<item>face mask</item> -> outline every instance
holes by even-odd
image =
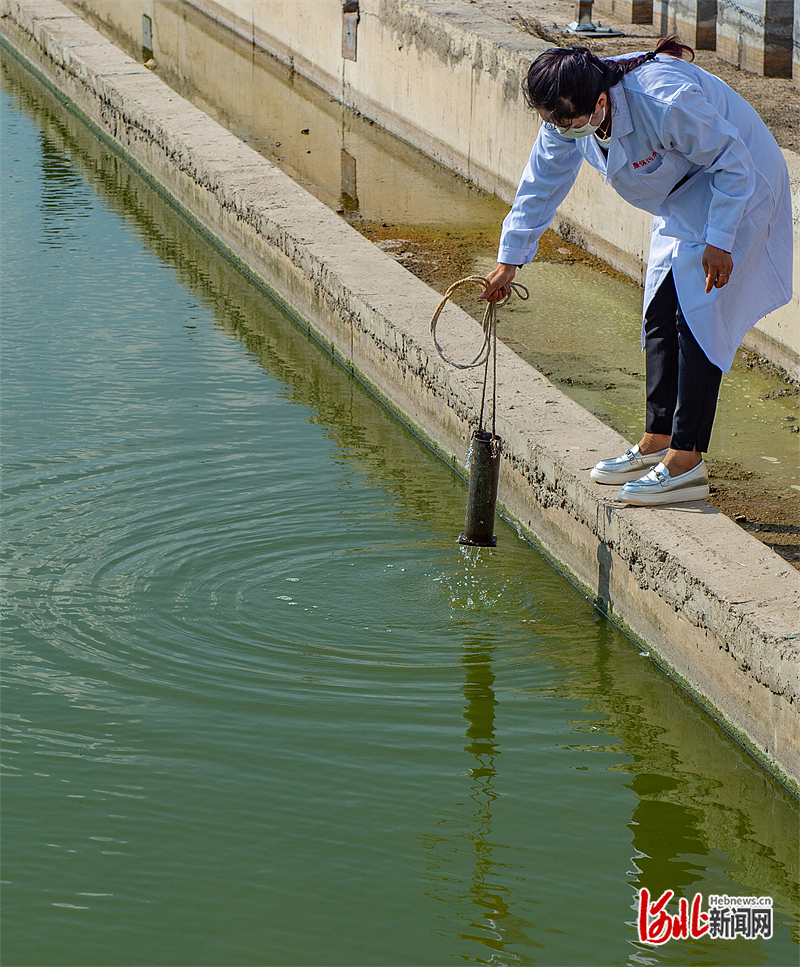
[[[592,117],[584,126],[567,128],[555,126],[555,129],[557,133],[564,137],[576,139],[586,137],[593,134],[602,126],[604,118],[604,111],[601,110],[601,118],[598,124],[591,124]]]
[[[568,138],[577,139],[586,137],[593,134],[598,130],[602,123],[594,125],[590,122],[580,127],[575,127],[565,128],[556,126],[555,131],[562,136]]]

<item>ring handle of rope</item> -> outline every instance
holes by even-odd
[[[434,313],[430,323],[431,334],[438,353],[443,360],[458,369],[466,369],[475,368],[485,363],[488,358],[492,336],[496,328],[496,315],[497,309],[506,305],[511,297],[511,291],[505,299],[498,302],[488,302],[482,323],[484,341],[477,355],[471,362],[459,363],[447,355],[438,340],[436,330],[439,318],[445,306],[455,291],[469,283],[478,283],[485,289],[488,285],[488,281],[484,277],[474,276],[469,276],[455,282],[449,287]],[[529,290],[522,284],[511,281],[508,285],[521,299],[525,300],[529,299]]]
[[[449,287],[434,313],[430,323],[431,334],[438,353],[443,360],[457,369],[463,370],[485,366],[478,431],[483,430],[483,418],[488,372],[488,363],[491,354],[494,360],[493,375],[492,419],[492,436],[496,438],[495,427],[496,374],[496,341],[497,309],[507,305],[513,292],[523,300],[529,299],[529,290],[524,285],[512,281],[507,283],[511,290],[506,298],[497,302],[487,302],[482,324],[484,341],[476,357],[470,362],[460,363],[447,355],[438,340],[436,331],[439,318],[446,304],[456,290],[470,283],[479,283],[483,289],[488,288],[488,280],[479,276],[469,276],[457,281]]]

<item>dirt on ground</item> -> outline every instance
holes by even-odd
[[[794,567],[800,570],[800,492],[765,488],[759,474],[743,468],[734,462],[708,459],[711,492],[710,503],[763,543],[769,546]],[[797,434],[799,458],[800,454],[800,385],[793,381],[780,369],[754,353],[740,349],[739,354],[749,368],[755,368],[771,375],[781,387],[771,393],[796,401],[798,405],[789,416],[782,431]]]
[[[711,491],[710,503],[760,541],[769,547],[800,571],[800,492],[766,488],[760,475],[731,461],[716,460],[708,459]],[[476,251],[494,247],[497,241],[496,235],[481,231],[464,232],[432,231],[428,228],[353,220],[352,225],[415,275],[440,293],[444,293],[452,282],[472,273]],[[537,261],[585,264],[614,278],[625,279],[611,267],[548,230],[541,240]],[[770,373],[781,388],[772,392],[798,399],[797,420],[784,428],[785,432],[797,432],[800,424],[800,387],[789,379],[783,372],[755,354],[740,350],[747,366],[758,368]],[[469,311],[474,313],[474,292],[454,299]]]
[[[348,219],[357,230],[436,290],[443,293],[453,281],[472,272],[476,250],[495,250],[500,231],[490,232],[478,230],[466,231],[443,230],[436,232],[425,226],[394,225],[354,219]],[[632,284],[629,279],[601,260],[560,237],[550,229],[541,238],[536,261],[584,264],[613,278]]]

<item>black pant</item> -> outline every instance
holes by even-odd
[[[658,289],[645,314],[646,388],[646,432],[669,435],[672,449],[704,452],[708,449],[722,373],[720,368],[710,362],[692,334],[680,308],[671,270]]]

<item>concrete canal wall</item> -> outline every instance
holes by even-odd
[[[265,3],[258,0],[182,0],[229,29],[266,50],[316,85],[477,185],[511,203],[539,123],[524,103],[520,85],[532,58],[551,45],[514,29],[459,0],[359,0],[357,15],[343,13],[341,0],[297,0]],[[638,283],[643,281],[653,218],[622,200],[593,168],[584,165],[576,184],[557,214],[554,228],[566,238],[602,258]],[[794,241],[794,299],[761,321],[748,333],[745,344],[800,379],[800,155],[784,149],[793,189]],[[175,63],[175,16],[180,17],[180,5],[168,0],[154,4],[153,0],[71,0],[72,8],[88,11],[129,37],[142,37],[142,14],[151,18],[154,56]],[[356,41],[348,47],[342,43],[345,26]],[[213,84],[213,65],[209,65],[209,83]]]
[[[446,459],[460,468],[479,405],[480,376],[451,369],[436,356],[429,334],[429,322],[439,296],[263,158],[184,99],[56,0],[0,0],[0,37],[217,242]],[[541,374],[500,345],[498,431],[505,439],[500,493],[503,508],[598,604],[649,648],[653,657],[677,678],[767,766],[797,790],[800,783],[800,735],[798,707],[800,676],[800,574],[703,501],[666,510],[623,507],[587,476],[596,459],[624,447],[623,439],[557,390]],[[452,352],[466,356],[479,340],[479,326],[454,307],[440,320]]]

